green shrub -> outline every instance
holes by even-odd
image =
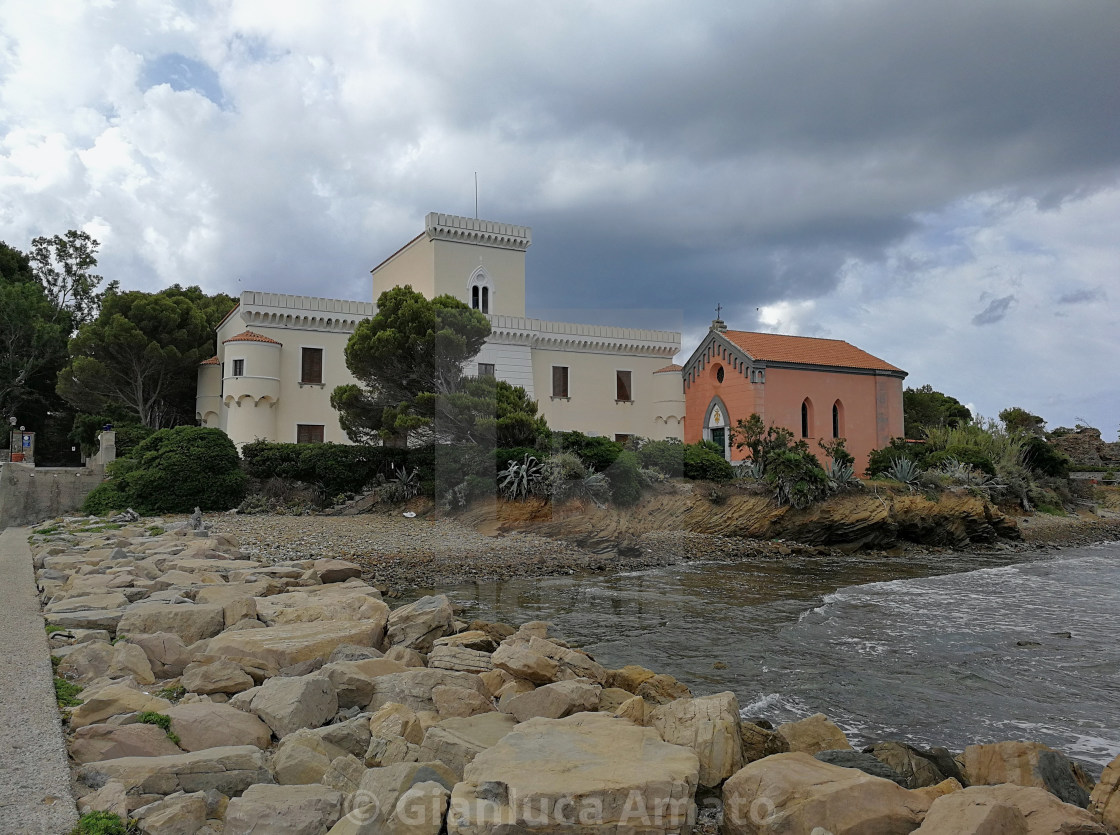
[[[976,446],[954,445],[943,450],[931,453],[919,462],[924,469],[934,469],[939,467],[951,458],[961,464],[965,464],[983,472],[990,476],[996,476],[996,469],[992,461]]]
[[[599,472],[605,472],[616,460],[623,450],[623,444],[598,436],[592,437],[577,431],[553,433],[553,445],[560,450],[566,450],[576,453],[584,463]]]
[[[61,707],[75,707],[84,703],[77,696],[83,688],[58,676],[54,676],[54,685],[57,703]]]
[[[163,729],[169,740],[178,745],[181,739],[171,729],[171,718],[167,715],[152,711],[145,711],[138,714],[137,719],[138,723],[153,725]]]
[[[1043,439],[1032,436],[1025,441],[1025,457],[1024,462],[1029,468],[1046,476],[1062,478],[1068,478],[1070,470],[1071,461],[1068,457]]]
[[[495,473],[499,473],[507,470],[511,462],[521,462],[525,460],[526,456],[534,457],[539,459],[542,457],[540,452],[531,447],[510,447],[506,448],[500,447],[494,450],[494,457]]]
[[[685,446],[678,439],[650,441],[641,446],[638,453],[643,468],[655,469],[671,477],[681,477],[684,472],[684,464]]]
[[[732,466],[723,456],[717,445],[709,441],[703,441],[695,444],[683,445],[683,474],[686,479],[716,482],[728,482],[734,477],[734,470]]]
[[[807,445],[802,441],[788,449],[771,451],[766,457],[765,480],[775,488],[775,497],[779,505],[787,504],[800,509],[822,500],[828,495],[830,488],[828,476],[812,453],[808,451]]]
[[[116,814],[103,811],[92,811],[84,814],[80,817],[77,825],[71,830],[70,835],[132,835],[136,830]]]
[[[893,465],[896,460],[905,459],[921,465],[926,454],[926,450],[922,444],[909,442],[902,438],[893,438],[887,447],[871,452],[866,472],[867,476],[871,477],[885,474]]]
[[[225,433],[213,428],[181,426],[155,432],[136,448],[134,458],[117,461],[109,468],[111,479],[93,490],[82,509],[88,513],[103,513],[111,509],[130,507],[145,515],[164,513],[189,513],[196,507],[206,510],[226,510],[237,506],[244,497],[246,477],[242,470],[235,446]]]
[[[631,451],[623,451],[617,457],[614,462],[605,472],[610,483],[612,500],[619,506],[632,506],[641,500],[643,482],[640,472],[640,462],[637,454]]]

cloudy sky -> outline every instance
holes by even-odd
[[[1010,404],[1029,408],[1055,426],[1087,421],[1115,439],[1120,410],[1120,4],[1113,0],[802,0],[547,2],[281,2],[277,0],[0,0],[0,239],[24,249],[34,236],[83,227],[102,242],[101,272],[129,289],[155,290],[176,282],[234,294],[249,289],[368,299],[368,269],[418,232],[428,211],[473,215],[477,171],[481,217],[534,227],[528,261],[530,314],[680,328],[691,350],[721,303],[730,327],[845,339],[909,371],[908,385],[931,384],[991,416]]]

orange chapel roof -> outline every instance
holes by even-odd
[[[250,330],[246,330],[238,334],[223,341],[223,344],[231,342],[258,342],[279,345],[283,344],[276,340]]]
[[[902,370],[842,340],[729,330],[723,333],[728,340],[757,360],[838,367],[902,372]]]

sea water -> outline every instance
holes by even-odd
[[[845,730],[855,747],[886,738],[961,751],[968,744],[1012,739],[1041,741],[1079,760],[1094,775],[1120,751],[1120,542],[1042,553],[945,554],[891,559],[798,556],[733,563],[696,563],[625,574],[525,579],[441,589],[467,608],[468,617],[517,623],[550,620],[556,634],[584,648],[609,668],[634,663],[677,677],[699,695],[729,690],[736,694],[745,717],[763,717],[777,724],[822,711]]]

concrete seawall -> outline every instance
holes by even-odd
[[[0,529],[11,526],[30,525],[49,518],[78,511],[87,496],[103,479],[103,473],[87,468],[39,468],[18,463],[0,463]]]

